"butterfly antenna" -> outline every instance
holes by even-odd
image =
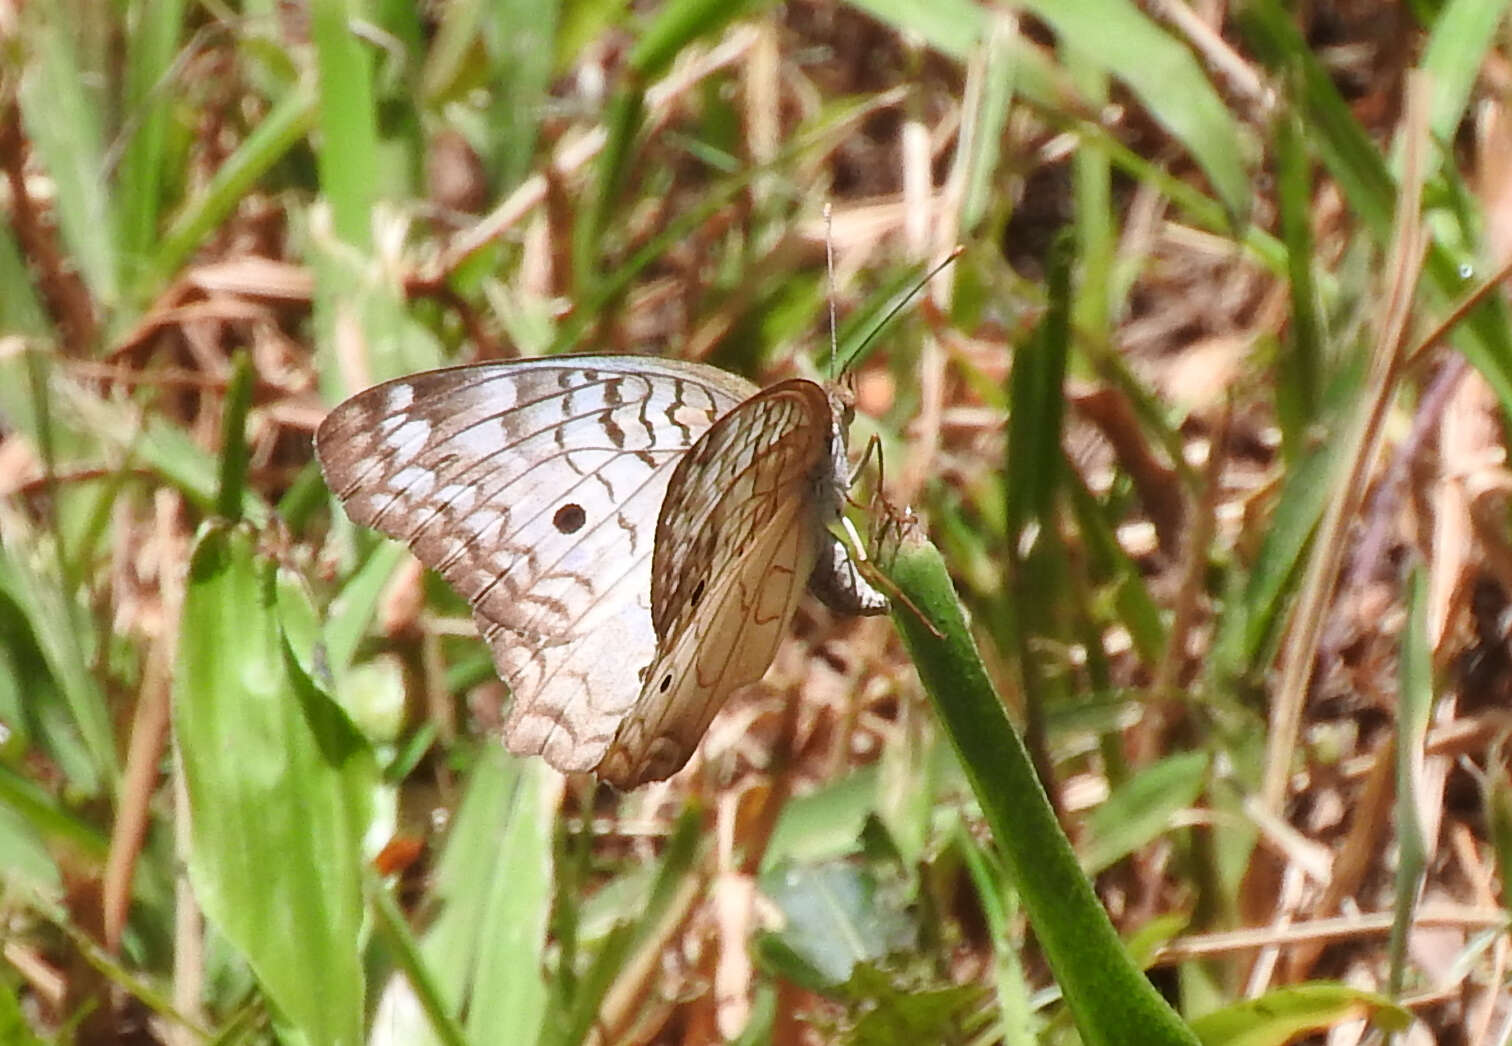
[[[832,203],[826,200],[823,210],[825,225],[825,236],[827,279],[827,299],[831,345],[830,380],[836,380],[837,376],[836,371],[838,355],[835,292],[832,222]]]
[[[847,360],[859,359],[864,353],[867,347],[924,288],[937,275],[964,253],[964,246],[957,245],[951,252],[933,266],[915,283],[905,292],[898,295],[885,312],[847,354]],[[848,346],[852,343],[848,339]]]

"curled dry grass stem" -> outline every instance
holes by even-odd
[[[1427,142],[1425,85],[1419,83],[1411,92],[1402,138],[1407,148],[1380,321],[1362,396],[1344,434],[1349,446],[1336,496],[1330,499],[1312,544],[1312,553],[1288,633],[1279,682],[1271,705],[1267,755],[1261,789],[1263,800],[1272,811],[1280,811],[1286,796],[1309,678],[1312,674],[1332,589],[1345,553],[1344,529],[1357,513],[1379,455],[1387,411],[1398,386],[1409,322],[1428,243],[1421,228],[1422,158]]]

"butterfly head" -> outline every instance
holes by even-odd
[[[846,372],[837,379],[826,384],[826,392],[835,422],[843,437],[854,418],[856,397],[855,379],[853,372]]]

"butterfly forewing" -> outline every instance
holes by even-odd
[[[656,655],[657,637],[651,621],[652,528],[671,476],[686,449],[755,387],[713,368],[637,357],[571,357],[462,367],[416,375],[366,390],[334,409],[317,432],[317,452],[328,482],[354,520],[405,542],[468,600],[514,699],[504,727],[506,745],[516,753],[541,754],[563,771],[595,767],[640,693],[640,680]]]
[[[762,391],[719,420],[687,453],[672,474],[658,520],[650,588],[653,620],[660,647],[633,716],[626,718],[597,772],[622,788],[668,776],[685,764],[718,708],[733,690],[759,679],[768,667],[828,535],[824,527],[837,508],[817,503],[812,493],[831,463],[832,415],[823,389],[811,382],[793,379]]]

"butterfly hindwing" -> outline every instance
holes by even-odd
[[[723,417],[689,450],[672,474],[658,520],[650,590],[654,626],[659,640],[658,654],[633,713],[625,719],[596,773],[622,788],[669,776],[686,762],[718,709],[733,690],[760,679],[770,663],[828,535],[824,528],[838,510],[827,474],[832,470],[833,417],[823,388],[798,378],[762,390]],[[814,494],[829,487],[828,503]]]

